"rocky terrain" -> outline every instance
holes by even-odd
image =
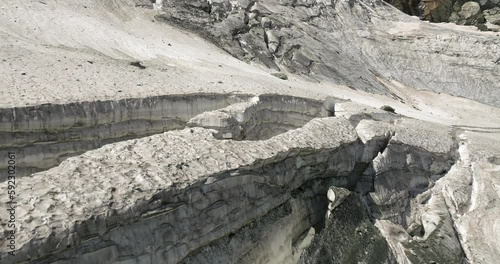
[[[415,89],[442,92],[473,99],[491,105],[500,106],[497,81],[498,77],[499,39],[486,35],[477,35],[466,32],[450,31],[420,23],[402,14],[393,8],[379,1],[363,1],[355,3],[351,1],[280,1],[276,0],[260,1],[191,1],[175,0],[164,3],[160,14],[156,16],[160,21],[166,21],[183,28],[193,31],[210,40],[237,58],[245,61],[262,65],[276,71],[282,70],[309,77],[317,81],[327,80],[365,91],[390,95],[391,91],[384,85],[385,80],[395,81]],[[482,48],[474,49],[475,43],[481,43]]]
[[[414,1],[388,0],[387,2],[396,7],[405,13],[413,16],[417,16],[424,20],[432,22],[450,22],[462,25],[474,25],[481,30],[486,30],[498,32],[500,29],[500,2],[498,1],[483,0],[477,1],[468,1],[460,0],[456,1],[450,0],[430,0]]]
[[[49,0],[24,2],[6,0],[0,3],[0,90],[4,98],[0,103],[0,263],[445,263],[496,263],[500,256],[500,93],[498,33],[466,25],[493,24],[497,2],[453,2],[449,14],[440,10],[449,2],[393,2],[401,11],[380,0],[333,1],[313,0],[194,0],[146,1],[142,0],[78,1]],[[422,16],[429,21],[459,23],[432,24],[406,14]]]

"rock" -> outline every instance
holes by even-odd
[[[421,9],[420,11],[418,4],[419,6],[420,1],[416,0],[384,0],[388,3],[405,13],[409,15],[416,16],[420,16],[421,14]]]
[[[464,0],[418,0],[414,1],[404,0],[385,0],[389,3],[405,13],[410,15],[417,16],[424,20],[427,20],[431,22],[449,22],[456,23],[460,25],[475,25],[480,28],[486,29],[482,24],[485,22],[482,15],[478,13],[478,9],[486,11],[488,9],[498,8],[500,4],[500,0],[483,0],[467,2]],[[496,21],[496,17],[492,19]]]
[[[378,108],[371,107],[357,103],[353,102],[342,102],[337,100],[337,102],[335,105],[335,116],[342,116],[350,120],[353,124],[357,124],[364,119],[370,119],[387,122],[392,122],[398,119],[398,116],[386,111],[382,110]]]
[[[467,0],[422,0],[418,1],[390,0],[385,0],[389,3],[405,13],[411,15],[418,16],[422,19],[432,22],[450,22],[462,25],[476,25],[480,26],[485,22],[478,10],[482,10],[498,6],[499,2],[498,0],[491,1],[489,0],[481,0],[477,2],[464,2]]]
[[[478,2],[483,10],[495,8],[500,6],[500,1],[498,0],[479,0]]]
[[[380,94],[389,94],[388,88],[381,84],[380,79],[394,80],[406,86],[437,92],[443,92],[476,100],[491,105],[500,105],[500,91],[494,69],[482,59],[490,54],[485,50],[495,50],[499,43],[495,38],[455,31],[423,24],[404,30],[417,22],[396,10],[377,1],[365,0],[361,2],[343,1],[333,5],[328,1],[288,1],[268,0],[255,2],[250,9],[243,9],[236,4],[230,6],[228,11],[217,20],[199,8],[195,8],[183,0],[174,0],[163,3],[164,12],[157,15],[157,19],[188,29],[208,39],[237,58],[253,63],[257,63],[276,71],[284,68],[288,72],[301,75],[315,81],[326,81],[354,87],[361,91]],[[463,24],[474,24],[481,23],[481,15],[470,17],[469,12],[460,11],[469,18],[463,19],[453,1],[432,0],[423,6],[430,21],[448,22],[454,11],[453,19]],[[450,54],[448,60],[442,60],[440,50],[466,52],[466,56],[457,57]],[[413,1],[407,5],[412,7],[412,14],[418,15],[414,7],[417,1]],[[477,41],[483,43],[484,49],[474,49]],[[386,20],[373,20],[372,16],[384,17]],[[461,67],[465,61],[475,67]],[[371,6],[371,12],[366,12],[365,5]],[[383,64],[378,60],[382,55],[385,59]],[[479,76],[473,79],[465,77],[470,75]],[[357,32],[357,34],[346,34],[342,32]],[[394,67],[394,65],[406,65],[403,67]],[[421,68],[429,69],[422,73]],[[468,87],[479,87],[472,90]],[[189,3],[204,1],[196,0]],[[372,34],[366,32],[378,32]]]
[[[272,73],[270,74],[280,79],[284,80],[288,80],[288,76],[284,73],[279,72],[275,73]]]
[[[142,62],[138,61],[133,61],[135,62],[130,62],[130,65],[134,66],[141,69],[146,69],[146,66],[143,65]]]
[[[474,25],[482,23],[484,23],[484,17],[481,11],[480,5],[476,2],[466,2],[461,6],[461,10],[458,13],[459,18],[456,23],[458,24],[465,25]]]
[[[388,105],[384,105],[379,108],[381,109],[388,112],[395,113],[395,109],[392,107]]]
[[[420,2],[419,6],[421,10],[421,18],[433,22],[448,22],[449,18],[453,11],[453,2],[449,0],[424,0]]]
[[[487,31],[491,29],[487,26],[489,25],[483,24],[477,24],[476,27],[481,31]]]
[[[458,23],[458,22],[460,19],[460,17],[458,13],[457,14],[458,10],[457,12],[452,12],[449,17],[448,20],[448,22],[454,23]]]
[[[263,17],[261,20],[261,27],[264,28],[268,29],[272,28],[272,20],[268,17]]]
[[[450,7],[451,1],[436,1],[422,2],[422,5],[421,5],[425,12],[424,18],[432,22],[450,22],[455,23],[461,25],[471,25],[482,26],[485,21],[481,9],[480,5],[476,2],[469,1],[464,3],[465,2],[460,0],[455,2]]]
[[[304,264],[325,263],[333,263],[337,264],[350,263],[371,263],[375,264],[390,263],[394,263],[395,259],[385,239],[377,228],[371,223],[357,194],[346,192],[344,200],[340,203],[332,214],[327,219],[325,223],[325,228],[317,235],[313,239],[311,243],[302,254],[298,263]]]
[[[267,30],[266,32],[265,30],[266,38],[266,42],[268,46],[270,52],[273,54],[278,50],[280,43],[280,39],[275,31],[271,30]]]
[[[461,10],[461,6],[466,2],[468,1],[466,0],[458,0],[454,2],[453,7],[453,11],[455,12],[459,12]]]
[[[485,10],[484,9],[483,14],[487,22],[491,23],[492,24],[499,25],[500,27],[500,7],[494,7],[496,8]]]
[[[328,209],[330,212],[332,211],[346,199],[350,194],[350,193],[347,189],[343,188],[338,188],[333,186],[328,189],[327,196],[329,203]]]
[[[163,0],[155,0],[153,4],[153,8],[156,10],[161,10],[163,6]]]
[[[496,25],[488,22],[486,23],[485,24],[485,25],[488,31],[499,32],[500,32],[500,25]]]

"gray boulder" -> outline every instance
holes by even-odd
[[[500,0],[479,0],[478,2],[483,10],[485,9],[489,9],[493,8],[498,7],[500,6]]]
[[[487,22],[492,23],[490,24],[500,25],[500,7],[497,7],[483,11],[484,16]]]
[[[476,2],[474,2],[470,1],[463,4],[460,11],[458,13],[459,18],[456,23],[460,25],[473,25],[485,22],[483,14],[482,14],[480,5]]]

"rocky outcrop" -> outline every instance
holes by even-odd
[[[309,264],[330,263],[340,264],[349,263],[394,263],[395,259],[390,250],[388,244],[377,228],[372,224],[368,215],[357,194],[351,193],[345,189],[335,188],[330,192],[345,195],[344,199],[336,206],[336,201],[330,201],[329,208],[330,213],[325,222],[325,228],[312,241],[301,256],[299,263]]]
[[[431,0],[401,1],[387,0],[388,3],[394,6],[408,15],[417,16],[424,20],[437,23],[442,22],[451,22],[460,25],[475,25],[481,30],[488,30],[497,31],[495,24],[484,18],[496,14],[496,9],[500,7],[500,3],[497,1],[490,1],[486,0],[476,1],[452,0]],[[493,16],[490,20],[494,20]]]
[[[497,71],[498,39],[470,32],[449,31],[441,27],[420,23],[380,1],[365,0],[359,1],[281,1],[273,0],[247,1],[195,1],[173,0],[163,4],[163,12],[155,17],[159,20],[190,30],[211,41],[235,57],[252,64],[264,66],[274,71],[288,72],[301,75],[312,81],[327,81],[348,86],[358,90],[389,95],[385,82],[396,81],[410,88],[447,93],[468,98],[496,106],[500,106]],[[476,43],[480,43],[485,49],[474,49]],[[468,15],[465,20],[476,20]]]
[[[448,20],[457,24],[462,25],[473,25],[484,24],[485,20],[484,16],[479,4],[475,2],[466,2],[461,6],[459,11],[452,14],[451,15]]]
[[[386,0],[384,1],[388,3],[405,13],[412,16],[418,16],[418,17],[422,16],[422,11],[419,6],[420,2],[421,1],[415,0]]]
[[[500,9],[499,7],[495,7],[495,8],[484,11],[484,15],[486,20],[491,23],[496,25],[500,25]]]
[[[420,12],[420,17],[425,20],[433,22],[448,22],[450,18],[454,14],[453,11],[457,7],[453,4],[457,2],[446,0],[424,0],[419,3]]]
[[[480,5],[482,9],[491,9],[500,6],[500,1],[496,0],[479,0],[478,2]]]

